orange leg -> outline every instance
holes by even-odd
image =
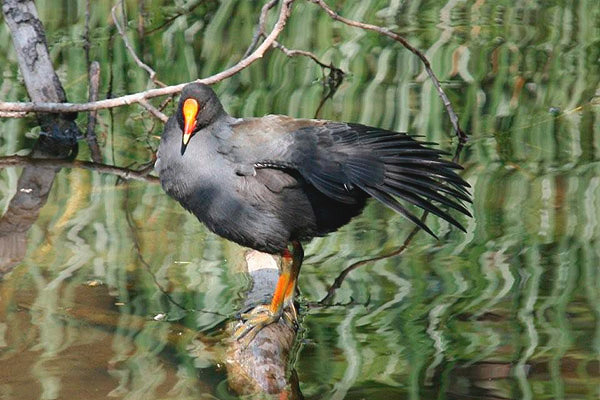
[[[259,306],[249,313],[243,316],[247,318],[246,323],[235,334],[238,340],[248,335],[246,339],[247,345],[263,327],[279,320],[282,315],[285,307],[290,307],[292,312],[295,324],[297,317],[293,302],[297,279],[303,258],[303,249],[299,242],[295,241],[291,243],[293,247],[292,252],[287,249],[282,252],[281,263],[281,271],[271,303],[267,306]]]
[[[292,273],[293,258],[290,252],[286,249],[283,253],[281,260],[281,270],[275,291],[273,295],[271,303],[269,307],[269,311],[274,314],[280,313],[283,309],[284,301],[287,297],[289,287],[293,280]]]
[[[297,323],[297,314],[296,309],[294,303],[294,299],[296,291],[298,277],[302,263],[304,253],[301,244],[297,241],[292,242],[293,250],[293,262],[291,268],[290,279],[285,293],[284,300],[284,308],[288,306],[292,314],[294,323]]]

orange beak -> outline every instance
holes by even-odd
[[[184,129],[182,138],[182,142],[181,153],[183,155],[196,126],[196,118],[198,113],[199,107],[198,102],[193,99],[189,98],[185,100],[183,105]]]

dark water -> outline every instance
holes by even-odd
[[[372,1],[335,2],[337,10],[345,16],[394,28],[427,54],[471,138],[462,154],[463,176],[472,186],[474,219],[461,218],[468,230],[465,235],[434,217],[428,219],[440,242],[419,233],[403,255],[370,264],[352,272],[335,295],[336,307],[303,309],[302,343],[295,362],[303,395],[309,399],[460,399],[599,399],[600,384],[600,6],[597,0],[571,2],[455,1]],[[152,182],[123,182],[113,175],[76,168],[63,168],[57,173],[46,202],[23,235],[3,233],[13,252],[2,255],[2,269],[11,271],[0,280],[0,399],[104,398],[143,399],[192,398],[234,398],[227,389],[220,346],[211,339],[240,306],[248,281],[238,268],[243,249],[210,233]],[[323,107],[322,118],[350,121],[419,134],[453,152],[457,143],[437,94],[415,57],[390,39],[331,22],[316,6],[298,0],[281,42],[291,48],[310,50],[349,73],[340,89]],[[127,2],[129,36],[161,81],[171,84],[211,75],[238,61],[249,43],[261,4],[248,1],[168,2],[151,0]],[[280,113],[312,118],[322,97],[322,70],[307,59],[289,59],[275,50],[243,72],[215,87],[231,115],[246,116]],[[388,252],[400,246],[412,228],[405,220],[377,204],[370,204],[363,214],[339,232],[308,243],[300,284],[304,303],[319,300],[341,270],[359,259]],[[84,45],[85,1],[36,1],[47,34],[54,63],[71,101],[85,101],[88,94]],[[138,106],[100,112],[97,131],[105,164],[140,168],[151,160],[163,125]],[[91,58],[102,64],[101,97],[116,96],[149,88],[147,75],[133,63],[110,21],[110,2],[91,2]],[[27,154],[39,133],[33,118],[0,120],[1,155]],[[1,100],[27,99],[5,24],[0,25]],[[6,212],[23,168],[8,167],[0,171],[0,207]],[[90,151],[82,140],[78,159],[89,160]],[[85,127],[85,114],[77,119]]]

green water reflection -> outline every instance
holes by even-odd
[[[463,176],[474,188],[473,220],[461,219],[469,231],[465,235],[432,216],[428,223],[442,239],[438,242],[420,233],[402,256],[370,264],[351,273],[334,298],[345,306],[304,309],[302,344],[296,363],[302,393],[309,399],[469,398],[492,399],[598,399],[600,392],[600,9],[597,0],[532,2],[494,1],[370,1],[331,2],[345,16],[394,28],[426,52],[471,138],[462,155]],[[209,345],[224,321],[238,310],[248,283],[237,265],[244,249],[214,236],[152,183],[123,183],[114,176],[77,169],[62,169],[56,176],[48,201],[27,233],[22,255],[1,261],[12,270],[0,280],[0,398],[103,398],[107,396],[126,399],[229,398],[218,346]],[[298,0],[281,40],[287,47],[310,50],[349,73],[343,85],[322,110],[322,118],[351,121],[423,135],[451,152],[457,144],[436,92],[413,55],[385,38],[334,23],[313,5]],[[160,0],[126,1],[131,41],[164,83],[177,83],[213,74],[238,61],[250,41],[261,3],[246,1],[169,2]],[[280,113],[312,118],[321,98],[321,69],[306,59],[292,59],[274,51],[245,71],[215,87],[231,115],[246,116]],[[376,204],[370,204],[362,215],[339,232],[308,243],[300,284],[304,301],[320,300],[339,272],[354,261],[399,247],[411,228],[404,219]],[[83,45],[86,1],[35,1],[45,25],[54,62],[71,102],[87,100],[86,67]],[[138,106],[100,112],[98,132],[105,164],[138,167],[150,161],[163,127]],[[136,92],[149,86],[147,75],[133,63],[109,19],[111,2],[91,2],[91,57],[102,65],[101,93],[104,97]],[[0,99],[26,99],[7,26],[0,24]],[[0,119],[1,155],[28,153],[36,135],[34,119]],[[0,207],[5,211],[17,188],[21,167],[0,171]],[[82,140],[79,159],[89,159],[89,150]]]

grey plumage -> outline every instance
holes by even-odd
[[[461,202],[469,202],[468,184],[453,171],[461,166],[441,158],[442,151],[431,148],[407,135],[362,125],[272,115],[259,118],[235,119],[226,114],[214,92],[205,85],[192,84],[183,89],[182,98],[193,97],[201,104],[196,130],[183,155],[179,152],[182,133],[181,100],[176,115],[167,122],[161,141],[156,167],[164,189],[217,234],[246,246],[269,252],[280,252],[292,240],[302,240],[324,235],[339,228],[361,212],[367,198],[372,197],[401,214],[433,235],[432,231],[402,205],[399,199],[415,205],[434,214],[463,230],[459,222],[432,202],[452,208],[466,215],[470,215]]]

